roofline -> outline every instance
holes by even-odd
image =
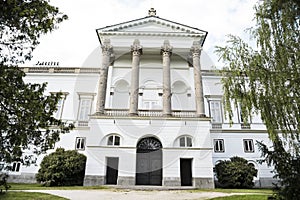
[[[97,36],[101,45],[102,45],[102,43],[98,33],[98,29],[99,30],[112,27],[115,26],[121,25],[123,24],[130,23],[141,20],[148,18],[154,18],[152,17],[167,21],[168,22],[173,23],[178,25],[187,27],[192,29],[196,29],[195,30],[204,32],[205,34],[203,41],[201,45],[203,47],[205,41],[208,34],[208,32],[201,29],[190,26],[180,23],[176,22],[163,18],[161,18],[157,16],[147,16],[145,17],[144,17],[128,21],[112,25],[103,27],[101,28],[96,29]]]

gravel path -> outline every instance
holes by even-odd
[[[90,199],[95,200],[99,199],[100,200],[112,200],[116,199],[121,200],[153,200],[195,200],[208,199],[216,197],[227,196],[233,195],[233,193],[209,192],[193,192],[186,190],[181,190],[159,191],[145,191],[120,189],[116,190],[112,189],[104,190],[29,190],[25,192],[39,192],[46,193],[59,196],[64,197],[71,200],[81,200]]]

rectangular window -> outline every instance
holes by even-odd
[[[84,150],[85,148],[85,138],[83,137],[78,137],[76,138],[75,149],[78,150]]]
[[[224,140],[222,139],[215,139],[214,142],[214,151],[218,153],[220,153],[225,152],[224,144]]]
[[[57,106],[57,109],[55,113],[54,114],[55,118],[60,119],[61,118],[62,110],[63,101],[65,101],[63,99],[59,99],[56,108]]]
[[[62,117],[64,107],[64,103],[68,94],[70,93],[67,92],[62,92],[62,95],[61,95],[59,100],[58,101],[56,106],[57,110],[53,113],[53,116],[58,119],[61,119]],[[53,94],[57,94],[57,92],[50,92]]]
[[[78,120],[83,121],[87,121],[89,120],[89,116],[88,115],[90,114],[91,104],[91,99],[81,99],[80,104],[79,115]]]
[[[210,108],[210,113],[212,120],[213,123],[222,123],[222,118],[221,105],[221,101],[214,100],[209,102]]]
[[[243,140],[244,146],[244,152],[249,153],[253,153],[254,151],[254,147],[253,140],[251,139],[245,139]]]
[[[13,162],[11,168],[12,166],[11,171],[14,172],[19,172],[20,171],[21,163],[19,162]]]

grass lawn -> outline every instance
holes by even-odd
[[[269,195],[252,195],[248,194],[250,195],[238,195],[223,197],[219,197],[211,199],[209,200],[267,200]]]
[[[270,195],[274,193],[273,192],[272,189],[256,189],[258,188],[252,189],[224,189],[218,188],[213,190],[214,192],[231,193],[254,193]],[[213,191],[211,190],[199,189],[201,190],[194,190],[197,191]]]
[[[23,199],[30,200],[66,200],[66,198],[60,197],[53,195],[43,193],[29,192],[21,192],[9,191],[5,193],[0,193],[0,199],[3,200],[25,200]]]
[[[40,184],[32,184],[14,183],[10,183],[8,184],[12,187],[8,190],[81,190],[98,189],[106,189],[109,187],[101,186],[70,186],[52,187],[47,187]]]

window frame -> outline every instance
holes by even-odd
[[[121,137],[118,135],[112,134],[114,135],[111,135],[107,136],[107,140],[106,145],[109,146],[120,146],[121,144]],[[111,144],[110,142],[110,138],[112,138]],[[115,139],[118,138],[117,140]],[[116,142],[117,141],[119,142]]]
[[[89,120],[89,116],[91,113],[93,105],[93,101],[96,94],[94,93],[78,93],[79,99],[78,110],[77,117],[77,121],[82,122],[88,122]],[[82,117],[83,110],[83,106],[87,106],[82,104],[84,103],[82,102],[86,101],[87,100],[89,101],[88,106],[85,111],[87,113],[86,117]]]
[[[12,162],[11,165],[11,172],[14,173],[20,173],[21,171],[22,163],[17,161],[16,162]]]
[[[85,150],[86,142],[86,137],[76,137],[75,144],[75,150],[81,150],[81,151]]]
[[[62,95],[61,95],[59,100],[58,101],[56,106],[57,110],[53,113],[53,116],[58,119],[62,119],[63,112],[65,103],[67,96],[70,93],[66,92],[50,92],[51,94],[56,95],[58,93],[62,93]]]
[[[224,153],[225,151],[225,144],[224,139],[216,139],[212,140],[214,141],[214,152],[217,153]]]
[[[255,151],[253,139],[243,139],[243,145],[245,154],[246,153],[254,153]]]
[[[193,147],[193,138],[191,136],[183,135],[185,136],[180,136],[178,139],[178,143],[180,148],[188,148]],[[181,143],[182,139],[184,139],[184,143],[182,146]]]

